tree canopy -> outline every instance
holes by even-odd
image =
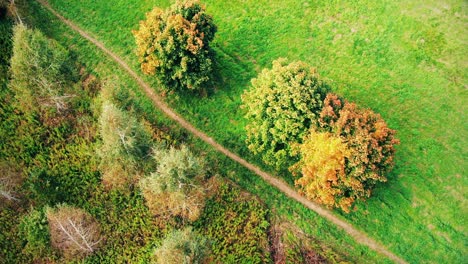
[[[146,74],[155,75],[166,89],[173,90],[199,90],[210,80],[213,68],[213,52],[210,47],[210,43],[214,38],[217,28],[214,23],[212,17],[206,13],[204,8],[196,1],[179,2],[179,1],[166,10],[156,8],[146,14],[146,20],[140,21],[140,26],[138,30],[133,31],[137,46],[137,53],[141,66],[142,71]]]

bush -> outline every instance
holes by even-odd
[[[146,14],[146,20],[141,21],[139,30],[133,31],[136,40],[137,48],[137,53],[141,66],[142,71],[146,74],[155,75],[159,80],[167,89],[182,90],[200,90],[210,79],[212,74],[213,64],[213,52],[210,48],[209,44],[213,39],[217,29],[213,22],[212,18],[207,14],[202,6],[196,1],[178,2],[166,11],[156,8]]]
[[[198,184],[204,176],[204,166],[203,161],[192,154],[187,147],[183,146],[180,150],[175,149],[156,151],[155,156],[159,164],[158,165],[156,172],[145,178],[140,181],[140,187],[148,207],[153,214],[160,217],[166,218],[179,216],[185,219],[192,221],[196,220],[203,210],[205,197],[204,190]]]
[[[41,107],[53,107],[59,110],[66,109],[66,102],[70,95],[65,94],[66,90],[70,85],[70,81],[76,77],[76,73],[73,69],[68,51],[56,42],[47,38],[39,31],[26,28],[23,24],[14,27],[13,46],[13,55],[11,59],[11,86],[17,95],[17,98],[20,103],[20,108],[28,112],[32,109],[37,109]]]
[[[22,237],[26,239],[26,245],[24,246],[23,253],[28,254],[32,256],[36,259],[39,259],[43,257],[49,256],[52,254],[50,246],[50,237],[48,224],[46,214],[44,208],[32,210],[29,214],[24,216],[19,226],[20,233]]]
[[[60,250],[64,255],[68,259],[84,257],[95,252],[101,244],[100,228],[98,223],[93,218],[93,217],[81,209],[72,207],[63,204],[54,209],[48,208],[46,213],[49,225],[52,246]]]
[[[279,169],[288,164],[288,160],[292,159],[290,144],[300,142],[312,126],[316,126],[328,88],[320,79],[315,69],[302,62],[295,62],[288,64],[283,58],[273,62],[273,68],[263,70],[256,79],[252,79],[252,88],[242,95],[243,106],[247,111],[246,116],[248,123],[246,127],[248,148],[255,154],[261,154],[264,162]]]
[[[208,254],[209,249],[207,240],[203,237],[195,233],[190,228],[186,228],[183,230],[175,231],[170,234],[163,240],[162,245],[155,250],[154,255],[154,262],[164,264],[189,264],[206,263],[205,260]]]
[[[147,160],[151,149],[151,137],[137,121],[134,117],[119,109],[111,103],[104,102],[102,108],[102,113],[99,119],[99,128],[102,139],[102,143],[99,147],[97,152],[101,159],[100,168],[103,175],[102,178],[104,185],[110,188],[123,188],[129,184],[135,183],[139,175],[144,164],[143,160]]]
[[[321,129],[327,133],[319,133],[312,131],[300,149],[302,160],[291,169],[301,168],[302,177],[295,182],[301,186],[303,191],[308,197],[328,206],[339,207],[348,212],[352,204],[359,199],[363,200],[370,197],[372,190],[378,182],[386,182],[385,173],[392,169],[395,150],[394,146],[400,142],[394,137],[395,131],[388,128],[381,116],[368,109],[358,108],[354,103],[350,103],[333,94],[328,94],[325,100],[319,121]]]

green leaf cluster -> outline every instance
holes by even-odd
[[[265,163],[273,166],[277,169],[291,165],[292,156],[291,151],[291,144],[301,142],[311,126],[317,125],[324,98],[329,90],[328,86],[321,80],[315,69],[300,61],[289,63],[284,59],[280,59],[273,62],[273,69],[264,69],[257,78],[252,80],[252,88],[246,91],[242,96],[243,106],[246,111],[246,118],[249,123],[246,127],[248,148],[254,153],[260,155]]]

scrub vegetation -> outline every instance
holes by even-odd
[[[183,1],[155,0],[73,1],[49,0],[50,6],[100,41],[142,75],[173,109],[216,141],[296,187],[305,196],[324,205],[408,262],[461,263],[466,259],[466,227],[464,219],[466,151],[468,128],[466,124],[466,38],[467,4],[459,1],[282,1]],[[276,190],[251,172],[216,152],[167,119],[139,89],[137,83],[104,54],[57,19],[36,1],[4,1],[0,1],[0,201],[0,260],[6,263],[77,262],[89,263],[156,262],[172,258],[174,262],[203,263],[302,263],[307,261],[388,263],[386,258],[361,245],[337,227]]]

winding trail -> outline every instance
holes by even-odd
[[[330,211],[321,207],[317,204],[300,195],[283,181],[263,171],[259,168],[240,157],[215,141],[206,134],[196,128],[190,123],[180,116],[162,100],[162,98],[156,94],[151,87],[118,56],[108,49],[99,41],[92,37],[86,32],[81,29],[71,21],[65,18],[56,11],[44,0],[37,0],[41,5],[47,9],[60,20],[83,37],[88,40],[112,58],[116,62],[136,81],[146,94],[160,110],[187,130],[228,157],[261,177],[267,182],[278,189],[286,195],[307,207],[342,229],[351,236],[359,243],[366,246],[375,251],[387,257],[397,263],[406,263],[403,259],[397,256],[388,250],[382,245],[354,227],[345,221],[339,218]]]

